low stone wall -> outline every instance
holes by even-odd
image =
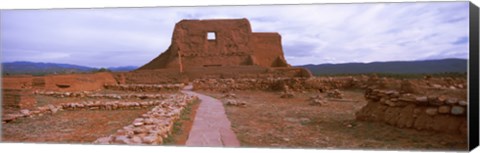
[[[135,93],[121,94],[108,94],[92,93],[87,91],[79,92],[65,92],[45,91],[34,91],[34,94],[39,95],[50,96],[60,98],[70,97],[73,98],[85,98],[83,97],[92,98],[98,98],[119,99],[133,99],[131,98],[140,99],[164,99],[168,98],[170,94],[139,94]]]
[[[437,96],[414,95],[409,93],[401,93],[395,90],[386,90],[374,89],[368,88],[365,93],[365,97],[368,102],[369,103],[356,113],[357,120],[383,122],[387,124],[403,128],[413,128],[419,130],[424,130],[449,133],[459,133],[466,136],[467,132],[467,104],[466,100],[453,97],[447,97],[443,95]]]
[[[149,101],[135,102],[129,102],[111,101],[107,102],[97,101],[89,101],[74,103],[66,103],[54,105],[50,105],[38,107],[30,110],[28,109],[23,109],[18,112],[10,114],[7,114],[2,117],[2,122],[7,123],[15,120],[19,118],[28,117],[40,116],[48,114],[54,114],[60,111],[69,110],[111,110],[134,109],[139,109],[146,108],[159,105],[166,102],[175,103],[178,101],[176,100],[181,101],[185,99],[193,98],[183,94],[171,94],[168,99],[162,100]]]
[[[115,134],[97,139],[94,143],[99,144],[162,144],[164,139],[168,137],[168,135],[172,133],[173,129],[174,122],[179,119],[182,111],[188,104],[199,98],[186,96],[171,102],[165,101],[155,107],[150,111],[144,114],[140,117],[134,120],[131,124],[124,127],[118,130]]]
[[[305,78],[268,78],[266,79],[198,79],[193,81],[193,90],[207,90],[220,91],[241,90],[283,90],[284,86],[288,86],[294,90],[305,90]]]
[[[117,84],[116,80],[111,73],[107,72],[98,72],[100,73],[78,74],[62,74],[54,75],[54,74],[43,76],[29,76],[23,75],[19,76],[15,75],[11,76],[2,76],[2,89],[35,89],[55,91],[91,91],[95,90],[102,89],[104,84]]]
[[[318,90],[322,92],[333,89],[350,88],[362,88],[367,86],[364,83],[366,80],[357,79],[352,77],[340,77],[336,78],[324,77],[316,77],[306,78],[302,77],[292,78],[254,78],[232,79],[197,79],[193,81],[193,90],[211,90],[218,91],[241,90],[271,90],[275,91],[282,90],[286,87],[294,91],[311,90]]]
[[[115,85],[107,84],[103,86],[105,89],[116,90],[126,91],[143,92],[149,92],[168,91],[178,91],[184,88],[184,84],[123,84]]]

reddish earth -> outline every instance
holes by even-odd
[[[310,106],[308,97],[318,94],[313,92],[303,93],[296,93],[294,98],[288,99],[284,99],[280,98],[280,93],[275,92],[253,91],[239,91],[233,92],[237,95],[238,99],[247,103],[247,107],[238,107],[226,106],[226,112],[232,124],[233,129],[241,143],[241,146],[250,147],[283,147],[306,148],[327,148],[354,149],[358,148],[375,149],[405,149],[422,150],[426,149],[431,150],[464,150],[467,146],[467,140],[460,135],[430,132],[399,128],[381,123],[355,121],[355,112],[362,108],[366,103],[363,97],[363,91],[357,90],[349,90],[344,92],[345,98],[354,100],[359,102],[337,102],[329,101],[326,105],[320,106]],[[217,98],[221,98],[224,94],[217,92],[202,92]]]
[[[308,98],[319,93],[311,91],[293,90],[293,98],[280,98],[281,92],[254,91],[233,91],[238,96],[237,100],[246,102],[246,107],[224,106],[233,130],[242,146],[249,147],[292,147],[297,148],[378,149],[451,150],[464,150],[467,146],[467,140],[462,135],[400,128],[377,122],[368,122],[355,120],[355,113],[367,104],[364,97],[364,91],[340,88],[346,99],[353,99],[349,102],[328,101],[326,105],[316,106],[309,105]],[[98,138],[110,135],[119,129],[131,123],[135,118],[148,111],[148,109],[140,109],[138,110],[91,111],[63,111],[53,115],[47,114],[40,117],[19,119],[2,125],[2,140],[13,142],[27,142],[90,143]],[[87,75],[49,76],[44,78],[42,89],[69,91],[96,90],[95,93],[112,93],[119,94],[132,92],[108,90],[99,90],[104,83],[115,81],[109,73]],[[412,83],[422,87],[413,87],[419,93],[427,95],[444,95],[464,100],[466,95],[466,84],[463,79],[447,81],[434,78],[429,81],[420,81]],[[196,103],[185,113],[176,125],[172,136],[166,140],[166,145],[185,145],[188,139],[199,104]],[[45,106],[49,104],[56,104],[86,101],[111,101],[115,99],[75,98],[58,98],[46,96],[36,95],[36,106]],[[2,87],[9,89],[35,89],[43,83],[38,78],[20,77],[16,80],[11,77],[2,81],[8,80],[13,81]],[[199,91],[206,94],[222,100],[224,93],[212,91]],[[61,85],[67,84],[71,87],[65,89],[58,87],[57,83]],[[143,101],[139,99],[121,99],[120,101]],[[9,112],[10,107],[2,106],[5,112]],[[391,80],[385,80],[388,86]],[[325,93],[321,93],[322,97],[327,97]],[[147,74],[144,78],[152,78]],[[83,82],[90,82],[82,86]],[[154,92],[140,92],[144,93],[156,93]],[[100,79],[92,82],[96,78]],[[14,108],[16,112],[19,108]]]
[[[142,109],[140,110],[127,110],[105,111],[64,111],[51,115],[50,114],[38,117],[21,119],[13,121],[12,123],[2,124],[2,141],[11,142],[44,142],[67,143],[90,143],[96,140],[97,138],[107,136],[113,133],[124,126],[130,124],[133,120],[149,110],[150,109]]]
[[[197,111],[200,104],[201,103],[197,101],[192,104],[189,105],[182,113],[182,115],[179,121],[178,120],[178,125],[177,130],[173,132],[172,137],[172,142],[165,143],[165,145],[174,145],[181,146],[185,145],[192,127],[195,116]]]
[[[127,110],[105,110],[99,111],[87,110],[63,111],[53,114],[46,114],[42,116],[27,118],[23,118],[7,123],[2,123],[2,140],[8,142],[20,142],[73,143],[91,143],[101,137],[109,136],[125,126],[131,124],[133,120],[148,112],[151,108]],[[32,96],[36,101],[35,107],[51,105],[57,105],[65,103],[92,101],[124,101],[128,102],[133,101],[137,102],[142,101],[148,101],[152,99],[141,99],[133,98],[116,100],[118,99],[78,97],[69,97],[62,98],[43,95]],[[191,104],[180,120],[178,130],[173,133],[172,139],[175,140],[170,144],[179,145],[184,145],[186,141],[199,103]],[[137,94],[139,93],[129,92],[109,90],[101,90],[94,93],[103,94]],[[8,107],[4,107],[2,112],[18,112],[18,108],[14,110]],[[158,92],[143,92],[140,94],[159,94]],[[170,94],[175,92],[162,92],[161,94]]]

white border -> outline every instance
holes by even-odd
[[[117,7],[143,7],[166,6],[198,6],[237,5],[248,5],[271,4],[301,4],[324,3],[358,3],[391,2],[432,2],[427,0],[303,0],[299,1],[293,0],[265,0],[261,1],[255,0],[245,0],[241,1],[227,0],[220,1],[208,0],[200,1],[196,0],[168,1],[152,0],[0,0],[0,9],[40,9],[63,8],[94,8]],[[110,152],[120,153],[127,152],[137,152],[141,153],[148,152],[208,152],[229,152],[233,153],[248,152],[276,152],[280,153],[301,152],[305,153],[329,151],[330,152],[379,152],[371,150],[370,151],[360,150],[329,150],[311,149],[287,149],[253,148],[224,148],[192,147],[137,146],[109,145],[91,145],[69,144],[44,144],[22,143],[0,143],[1,152],[29,152],[33,153],[42,152],[49,152],[53,153],[57,152],[80,153],[84,153],[92,151],[105,153]],[[480,0],[471,0],[475,5],[480,6]],[[453,0],[434,0],[437,1],[455,1]],[[383,152],[400,152],[398,151],[380,151]],[[480,152],[478,148],[475,152]],[[407,150],[406,152],[416,152]]]
[[[271,4],[301,4],[324,3],[364,3],[387,2],[432,2],[432,0],[365,0],[294,0],[265,0],[261,1],[255,0],[241,0],[243,1],[227,0],[218,1],[212,0],[204,0],[200,1],[196,0],[168,1],[149,0],[0,0],[0,9],[35,9],[58,8],[93,8],[116,7],[143,7],[166,6],[201,6],[230,5],[248,5]],[[433,0],[434,1],[468,1],[466,0]],[[477,0],[471,0],[476,4],[480,4]]]

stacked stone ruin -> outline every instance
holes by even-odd
[[[356,113],[357,120],[383,122],[387,124],[403,128],[410,128],[414,129],[450,133],[460,133],[466,136],[467,130],[467,106],[468,104],[466,100],[453,97],[449,97],[442,95],[438,96],[422,95],[409,93],[405,93],[395,90],[386,90],[370,88],[365,91],[365,97],[368,102],[368,104]]]

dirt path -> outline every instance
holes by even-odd
[[[201,102],[194,119],[193,125],[186,143],[186,146],[201,146],[216,147],[220,146],[231,147],[236,147],[241,146],[235,134],[231,128],[231,123],[228,119],[225,113],[225,110],[222,103],[218,100],[214,98],[201,94],[191,91],[192,87],[190,84],[182,92],[189,95],[193,95],[198,96]]]

